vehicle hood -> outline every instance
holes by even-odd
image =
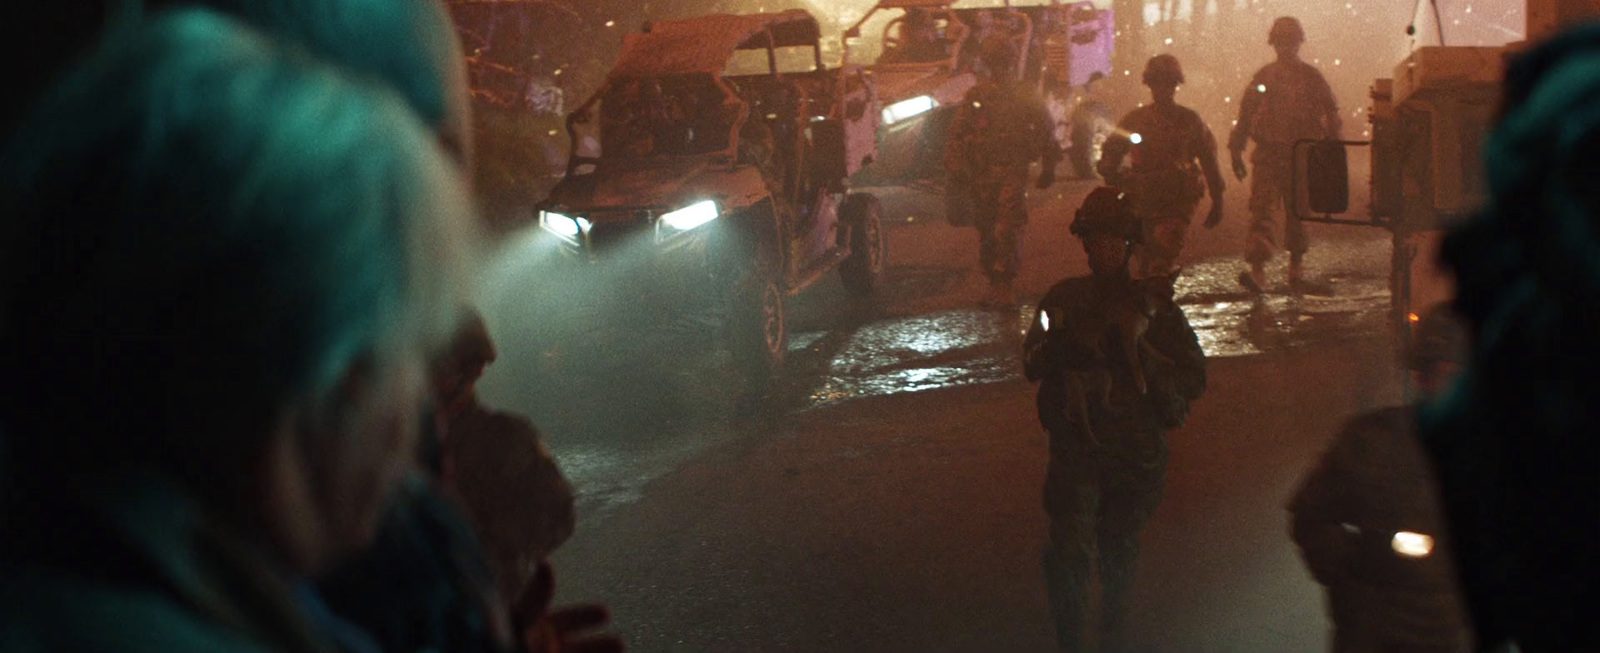
[[[580,213],[621,209],[649,209],[670,210],[708,199],[714,199],[726,208],[738,208],[754,203],[767,195],[768,191],[758,170],[751,166],[718,165],[706,158],[652,160],[621,165],[601,163],[592,173],[568,176],[555,187],[545,205],[548,210]]]

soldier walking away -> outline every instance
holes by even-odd
[[[1338,139],[1342,128],[1337,103],[1325,78],[1317,69],[1299,58],[1299,50],[1306,37],[1298,19],[1280,16],[1272,25],[1267,42],[1276,49],[1278,59],[1258,70],[1243,92],[1239,117],[1228,143],[1235,175],[1242,181],[1248,173],[1243,157],[1248,139],[1256,143],[1250,159],[1254,169],[1249,206],[1252,220],[1244,255],[1251,268],[1240,275],[1239,283],[1257,294],[1266,289],[1264,266],[1277,247],[1274,211],[1284,211],[1284,246],[1290,252],[1289,277],[1291,290],[1315,289],[1304,280],[1303,260],[1309,244],[1301,221],[1295,216],[1292,184],[1294,143],[1304,139]]]
[[[1141,229],[1128,196],[1112,187],[1093,190],[1077,214],[1070,231],[1081,238],[1093,273],[1057,283],[1041,301],[1024,343],[1026,377],[1040,383],[1037,404],[1040,421],[1049,434],[1050,456],[1042,500],[1051,525],[1042,563],[1058,640],[1063,651],[1082,651],[1092,569],[1097,560],[1102,588],[1100,635],[1101,651],[1115,650],[1122,645],[1127,600],[1139,553],[1139,535],[1162,499],[1168,455],[1167,433],[1185,422],[1189,403],[1205,392],[1206,358],[1181,308],[1171,299],[1171,277],[1162,278],[1167,294],[1151,293],[1151,280],[1133,280],[1128,270],[1129,246],[1141,238]],[[1131,355],[1115,341],[1126,337],[1127,306],[1144,307],[1132,317],[1144,319]]]
[[[1062,156],[1048,109],[1031,86],[1016,79],[1015,69],[1018,57],[1011,40],[997,35],[984,43],[983,60],[991,76],[970,90],[952,123],[944,156],[951,192],[971,192],[974,213],[973,223],[980,233],[980,264],[991,286],[982,304],[987,307],[1015,306],[1016,298],[1013,282],[1020,269],[1022,244],[1027,220],[1027,178],[1031,162],[1042,159],[1044,165],[1035,187],[1045,189],[1055,182],[1055,169]]]
[[[1292,534],[1312,575],[1326,588],[1330,615],[1334,626],[1332,651],[1339,653],[1391,652],[1464,653],[1472,649],[1470,627],[1454,572],[1451,541],[1445,528],[1436,475],[1417,434],[1415,405],[1380,409],[1350,419],[1290,503]],[[1416,338],[1406,360],[1424,400],[1441,394],[1464,362],[1467,339],[1463,325],[1443,306],[1418,322]]]
[[[1134,276],[1141,277],[1170,273],[1182,249],[1196,207],[1207,192],[1213,200],[1204,227],[1213,228],[1222,220],[1224,182],[1217,158],[1217,145],[1214,136],[1195,111],[1175,103],[1175,92],[1185,79],[1179,60],[1168,53],[1148,59],[1142,80],[1152,93],[1152,104],[1135,109],[1122,119],[1116,132],[1106,140],[1098,169],[1110,184],[1127,190],[1142,224],[1143,241],[1136,249]],[[1121,171],[1122,161],[1131,151],[1132,161],[1129,171]]]
[[[1069,157],[1076,179],[1093,179],[1096,173],[1095,166],[1103,147],[1103,134],[1109,131],[1113,118],[1110,108],[1106,105],[1099,91],[1098,81],[1105,78],[1100,72],[1092,73],[1081,94],[1077,97],[1070,118],[1071,129],[1070,138]]]

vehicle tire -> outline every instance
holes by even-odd
[[[787,346],[785,293],[772,266],[757,265],[734,287],[729,309],[728,326],[728,337],[734,364],[753,389],[762,392],[783,367]]]
[[[854,194],[847,197],[840,211],[840,220],[850,226],[850,255],[840,265],[840,275],[846,290],[854,296],[866,296],[876,293],[882,284],[888,265],[888,243],[886,230],[883,222],[881,202],[871,194]]]

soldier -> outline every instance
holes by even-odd
[[[1142,80],[1152,93],[1153,104],[1136,109],[1123,117],[1116,132],[1106,140],[1098,169],[1108,182],[1127,190],[1141,219],[1144,238],[1136,253],[1135,277],[1170,273],[1182,249],[1195,209],[1204,193],[1209,192],[1212,202],[1204,227],[1213,228],[1222,220],[1224,183],[1218,162],[1216,139],[1195,111],[1174,103],[1175,91],[1185,80],[1179,61],[1168,53],[1149,59]],[[1120,170],[1124,158],[1131,150],[1132,166],[1126,173]]]
[[[1188,321],[1171,296],[1153,297],[1128,273],[1129,247],[1140,240],[1142,230],[1129,198],[1115,188],[1103,187],[1091,192],[1070,228],[1083,242],[1093,274],[1061,281],[1043,298],[1024,342],[1027,379],[1041,382],[1037,402],[1039,418],[1049,433],[1050,459],[1042,497],[1050,521],[1049,540],[1043,555],[1045,578],[1060,648],[1067,651],[1082,651],[1085,614],[1096,550],[1103,589],[1101,635],[1102,651],[1121,645],[1126,603],[1136,567],[1139,535],[1161,500],[1168,454],[1166,433],[1184,423],[1190,402],[1204,393],[1206,358]],[[1161,357],[1144,355],[1135,360],[1115,355],[1109,307],[1131,302],[1150,306],[1143,341]],[[1105,392],[1084,392],[1082,379],[1098,376]],[[1147,390],[1141,393],[1137,382],[1142,376]]]
[[[952,189],[970,189],[974,209],[973,224],[980,232],[980,264],[991,285],[982,305],[989,307],[1013,306],[1017,302],[1013,282],[1020,269],[1022,242],[1027,221],[1026,188],[1029,167],[1036,159],[1044,162],[1036,187],[1044,190],[1054,183],[1056,165],[1062,156],[1049,112],[1032,88],[1014,79],[1017,55],[1010,40],[998,35],[984,43],[983,61],[992,76],[970,90],[952,122],[943,159]]]
[[[1383,651],[1461,653],[1470,650],[1470,629],[1452,567],[1451,543],[1446,535],[1435,474],[1416,432],[1416,407],[1406,406],[1381,409],[1352,418],[1305,480],[1289,506],[1292,517],[1292,535],[1314,577],[1325,586],[1334,630],[1332,650],[1336,653]],[[1466,336],[1463,327],[1444,306],[1421,319],[1407,362],[1424,399],[1436,396],[1453,380],[1465,358]]]
[[[887,51],[881,59],[881,63],[928,63],[942,61],[949,56],[948,46],[933,16],[926,9],[910,8],[901,23],[899,43],[891,43],[892,48]]]
[[[1257,294],[1265,288],[1264,265],[1277,247],[1273,213],[1281,207],[1285,216],[1285,245],[1290,254],[1289,277],[1291,289],[1305,288],[1303,259],[1309,245],[1303,226],[1293,210],[1292,177],[1293,172],[1292,147],[1302,139],[1338,139],[1342,128],[1337,103],[1327,82],[1317,69],[1299,59],[1298,52],[1306,37],[1300,23],[1293,17],[1280,17],[1272,25],[1267,42],[1277,50],[1278,59],[1257,71],[1243,92],[1239,117],[1228,141],[1234,173],[1242,181],[1248,173],[1243,156],[1248,139],[1256,143],[1251,157],[1254,170],[1249,204],[1252,220],[1244,255],[1251,269],[1240,274],[1239,283]]]
[[[480,315],[473,313],[466,318],[451,347],[435,361],[433,386],[438,407],[445,483],[459,495],[486,551],[507,605],[517,602],[538,564],[572,534],[575,522],[572,489],[529,421],[519,416],[490,410],[477,401],[476,382],[497,355],[486,326]]]
[[[1069,157],[1076,179],[1093,179],[1096,173],[1097,151],[1103,147],[1103,141],[1097,144],[1096,140],[1109,130],[1113,117],[1110,109],[1106,104],[1097,84],[1105,75],[1096,71],[1090,76],[1081,93],[1074,98],[1075,105],[1070,117],[1071,123]]]

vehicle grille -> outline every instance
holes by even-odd
[[[629,243],[648,244],[652,242],[654,236],[648,213],[643,210],[625,213],[627,219],[620,219],[623,215],[611,214],[596,214],[590,218],[593,222],[589,232],[589,241],[591,249],[595,255],[602,256],[625,246]]]

